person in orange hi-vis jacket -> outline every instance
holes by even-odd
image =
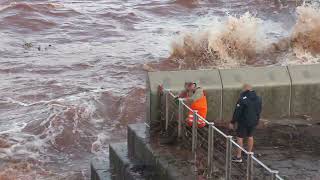
[[[197,87],[197,84],[194,82],[186,82],[185,84],[185,88],[186,90],[182,92],[179,96],[179,98],[183,98],[188,105],[189,105],[192,110],[197,110],[197,112],[201,117],[205,119],[207,115],[207,101],[206,96],[204,91],[201,87]],[[192,111],[189,111],[188,116],[186,120],[187,125],[191,127],[192,127],[194,118],[194,115]],[[206,124],[200,117],[198,120],[198,128],[202,128],[206,126]]]

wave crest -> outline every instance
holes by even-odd
[[[293,33],[292,34],[291,39],[293,50],[298,57],[310,56],[316,56],[320,55],[320,35],[319,37],[320,31],[320,8],[315,5],[310,4],[312,5],[304,5],[297,7],[297,21],[293,29]]]
[[[194,34],[190,33],[185,35],[182,40],[173,42],[170,59],[179,64],[180,68],[185,67],[195,67],[212,65],[215,66],[237,66],[246,64],[248,60],[254,60],[256,56],[257,52],[261,50],[264,44],[263,38],[264,36],[259,30],[259,25],[260,19],[249,13],[245,13],[244,15],[239,17],[229,16],[226,22],[212,26],[209,30]]]

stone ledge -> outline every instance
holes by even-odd
[[[108,161],[102,161],[94,158],[91,163],[91,169],[92,173],[91,178],[93,180],[153,180],[194,180],[195,178],[191,154],[189,150],[186,150],[178,146],[162,146],[158,144],[157,137],[152,138],[152,141],[150,141],[148,130],[145,124],[141,123],[142,124],[132,124],[128,126],[128,143],[115,143],[110,145],[109,157],[110,161],[110,168]]]
[[[153,180],[154,178],[154,173],[153,169],[149,166],[147,166],[140,161],[135,159],[129,158],[128,156],[127,143],[116,143],[110,145],[110,158],[111,170],[113,175],[112,178],[114,180]]]
[[[163,179],[170,180],[190,180],[195,178],[190,161],[190,156],[186,156],[182,157],[177,154],[173,154],[172,152],[180,152],[176,149],[172,150],[167,146],[159,146],[156,140],[150,141],[148,130],[145,124],[141,123],[137,124],[132,124],[128,125],[128,136],[129,152],[130,156],[140,160],[146,165],[154,168],[157,172],[156,179],[163,180]],[[177,148],[176,146],[170,148]]]
[[[92,159],[90,164],[91,172],[91,180],[111,180],[111,176],[109,162],[106,160],[101,160],[97,158],[93,158],[95,159]]]
[[[115,180],[123,180],[125,179],[124,175],[127,167],[129,166],[130,162],[130,161],[127,155],[127,143],[113,143],[115,144],[110,144],[109,149],[109,157],[111,170],[114,175],[113,178]]]

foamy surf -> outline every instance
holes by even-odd
[[[178,63],[180,68],[187,67],[218,66],[221,67],[226,66],[231,67],[235,67],[243,65],[249,60],[255,59],[256,54],[260,52],[266,45],[265,33],[259,29],[259,25],[262,21],[250,13],[246,13],[240,17],[228,16],[227,20],[214,23],[208,30],[202,31],[195,33],[188,33],[178,40],[172,43],[172,50],[170,58],[174,62]]]
[[[260,64],[275,64],[279,63],[284,65],[289,64],[310,64],[320,62],[320,8],[315,5],[303,5],[296,8],[297,16],[297,21],[292,30],[288,32],[284,33],[282,27],[276,27],[280,33],[288,36],[282,36],[277,39],[273,37],[268,37],[268,33],[273,32],[271,22],[266,22],[247,12],[240,17],[230,16],[224,21],[219,21],[206,30],[195,32],[197,33],[186,33],[174,41],[173,40],[171,54],[169,60],[177,64],[179,69],[226,68],[245,66],[254,62],[263,60],[271,62],[260,62]]]
[[[291,40],[293,51],[299,59],[304,59],[303,63],[304,62],[309,63],[319,62],[320,56],[320,10],[319,6],[313,4],[305,5],[305,4],[297,8],[297,22],[293,28],[293,32],[291,36]]]

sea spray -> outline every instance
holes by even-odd
[[[237,66],[246,64],[248,60],[254,60],[256,56],[257,52],[261,50],[262,44],[265,44],[262,37],[266,37],[261,33],[259,31],[259,23],[262,21],[248,12],[238,18],[233,16],[229,16],[221,31],[210,31],[209,41],[208,48],[212,54],[216,54],[219,66],[226,64],[226,65]]]
[[[259,29],[260,19],[249,13],[246,13],[239,17],[229,16],[225,22],[220,22],[211,27],[207,30],[194,33],[188,33],[183,35],[183,37],[173,42],[171,55],[169,59],[179,64],[179,68],[192,68],[204,66],[232,66],[239,66],[245,64],[249,60],[254,60],[257,53],[263,48],[265,43],[264,39],[265,35]]]
[[[180,68],[185,67],[198,67],[204,65],[208,65],[213,63],[211,56],[211,54],[208,48],[208,32],[199,32],[197,33],[189,33],[184,35],[183,38],[173,42],[172,44],[172,48],[171,57],[170,59],[177,63],[178,63]]]
[[[296,23],[293,28],[292,36],[291,37],[291,41],[292,47],[294,52],[298,58],[309,59],[313,59],[320,56],[320,8],[315,5],[311,4],[312,5],[304,5],[297,7],[297,19]]]

